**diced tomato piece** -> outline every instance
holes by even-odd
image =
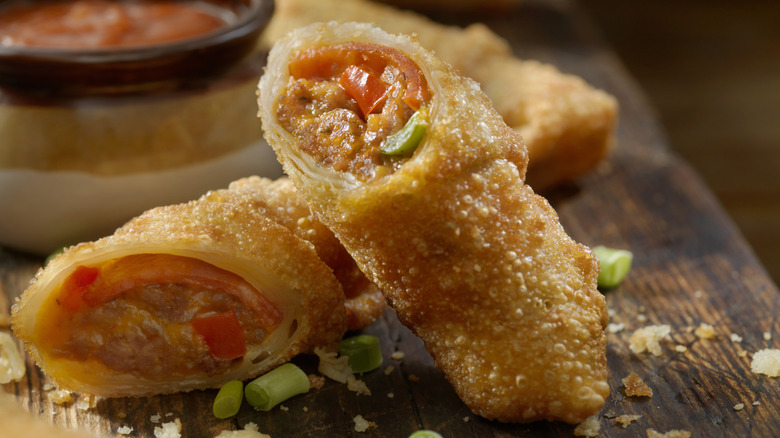
[[[94,267],[78,266],[66,279],[61,289],[62,291],[59,300],[60,305],[67,311],[71,313],[78,311],[85,302],[85,296],[89,290],[89,288],[97,279],[100,273],[100,268]]]
[[[365,120],[368,115],[381,108],[380,104],[383,104],[389,90],[389,86],[376,75],[357,66],[348,66],[339,79],[339,84],[346,92],[358,105],[362,113],[362,118]]]
[[[211,354],[215,357],[220,359],[229,360],[243,356],[246,352],[244,333],[234,309],[226,312],[194,318],[191,322],[196,332],[203,337],[208,347]]]

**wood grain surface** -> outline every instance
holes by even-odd
[[[630,249],[635,254],[633,270],[621,287],[605,292],[613,325],[624,329],[608,335],[608,361],[612,393],[599,415],[602,437],[646,436],[647,428],[662,432],[677,429],[689,430],[694,437],[745,436],[772,437],[780,430],[780,380],[750,372],[752,354],[763,348],[778,348],[780,293],[712,194],[693,170],[670,150],[654,114],[643,95],[575,3],[526,1],[510,14],[473,16],[468,19],[483,21],[511,42],[518,55],[551,63],[615,95],[621,104],[617,146],[610,159],[580,182],[545,194],[558,212],[565,228],[575,239],[588,245],[604,245]],[[55,405],[44,388],[45,378],[28,359],[28,375],[22,382],[3,385],[23,407],[50,422],[66,428],[82,427],[101,434],[115,433],[120,426],[131,426],[135,437],[155,436],[152,415],[160,415],[163,422],[180,419],[184,437],[211,437],[223,430],[235,430],[252,421],[273,437],[302,436],[333,437],[405,437],[417,429],[433,429],[447,437],[572,437],[574,426],[561,423],[505,424],[487,421],[470,413],[437,369],[420,342],[389,311],[366,331],[381,338],[385,359],[382,369],[363,376],[373,395],[358,395],[332,380],[322,388],[283,403],[285,408],[263,413],[244,406],[235,418],[220,421],[210,414],[215,390],[137,399],[99,399],[91,410],[79,410],[75,403]],[[0,289],[11,300],[22,292],[42,260],[0,248]],[[671,326],[671,338],[663,341],[661,356],[631,352],[628,339],[634,330],[659,323]],[[653,397],[627,397],[621,380],[633,371],[653,389]],[[358,414],[377,425],[363,433],[355,432],[353,418]],[[701,339],[693,330],[703,323],[713,325],[716,337]],[[301,356],[293,361],[312,373],[316,368],[316,358]],[[627,414],[642,416],[625,428],[616,423],[615,416]],[[466,22],[463,16],[443,18],[458,23]],[[403,358],[392,359],[391,352],[402,351]],[[740,335],[741,342],[732,341],[731,334]]]

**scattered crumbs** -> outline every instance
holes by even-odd
[[[734,405],[733,409],[736,411],[741,411],[746,406],[742,403],[738,403]]]
[[[412,382],[419,382],[420,378],[413,374],[411,374],[408,376],[408,380]]]
[[[615,412],[614,414],[614,411],[609,410],[611,411],[606,412],[603,416],[608,419],[611,419],[616,417],[617,416]]]
[[[304,412],[308,412],[309,410],[307,406],[304,406],[303,409]]]
[[[56,387],[50,383],[45,383],[42,388],[42,390],[47,392],[52,390]]]
[[[122,419],[126,418],[127,414],[125,412],[121,412],[121,411],[117,413],[117,417],[120,419]]]
[[[600,424],[597,416],[594,415],[589,417],[584,421],[576,426],[574,430],[574,435],[577,436],[589,437],[590,438],[598,436],[600,429]]]
[[[393,392],[389,392],[387,395],[387,397],[392,399],[393,397],[394,399],[394,394]]]
[[[93,408],[97,406],[97,397],[93,395],[87,394],[83,394],[78,397],[76,404],[76,408],[81,411],[86,411]]]
[[[318,371],[325,376],[341,383],[347,383],[347,379],[353,374],[348,362],[348,357],[344,356],[338,357],[337,344],[323,347],[315,347],[314,353],[319,357]]]
[[[760,404],[760,402],[759,401],[755,401],[751,404],[754,406],[759,406]]]
[[[165,414],[165,417],[169,417],[173,416],[173,413],[171,412],[169,412]]]
[[[395,360],[402,360],[405,356],[405,354],[401,351],[395,351],[391,354],[391,358]]]
[[[157,438],[181,438],[181,422],[177,417],[173,422],[162,423],[160,427],[156,426],[154,429],[154,436]]]
[[[349,376],[347,379],[347,388],[351,391],[361,394],[371,396],[371,391],[367,386],[364,381],[358,379],[353,376]]]
[[[284,405],[279,405],[279,409],[282,411],[286,412],[289,411],[289,408]]]
[[[161,420],[161,415],[157,414],[153,414],[155,415],[150,416],[150,421],[155,424],[160,422]]]
[[[49,400],[56,404],[61,405],[69,403],[73,401],[73,397],[71,392],[67,390],[53,390],[48,393]]]
[[[622,331],[626,328],[624,323],[609,323],[607,329],[609,333],[617,333]]]
[[[4,332],[0,332],[0,384],[4,384],[12,382],[21,382],[26,373],[26,367],[24,358],[14,338],[8,333]]]
[[[763,335],[763,339],[766,341],[768,341],[772,339],[772,336],[770,332],[764,332]]]
[[[117,430],[116,432],[121,435],[128,435],[134,431],[133,427],[125,426],[120,426]]]
[[[325,377],[313,374],[310,374],[307,376],[310,384],[310,387],[315,390],[320,389],[324,386],[325,382]]]
[[[469,416],[466,416],[462,418],[463,422],[469,422],[470,418]]]
[[[629,346],[634,353],[640,353],[647,351],[656,356],[660,356],[662,351],[659,341],[668,337],[671,330],[670,325],[651,325],[635,330],[629,338],[630,345]]]
[[[680,344],[679,344],[675,346],[675,351],[682,353],[686,352],[688,349],[688,347],[684,345]]]
[[[621,425],[624,429],[626,428],[632,423],[642,417],[641,415],[629,415],[625,414],[619,416],[615,418],[615,421]]]
[[[705,323],[701,323],[695,330],[694,333],[698,338],[703,339],[711,339],[715,337],[716,333],[713,326]]]
[[[387,375],[391,374],[394,371],[395,367],[391,365],[388,365],[384,370],[384,374]]]
[[[701,298],[703,296],[703,292],[700,290],[698,290],[694,292],[694,297],[697,298]]]
[[[738,343],[742,342],[743,338],[737,334],[733,333],[731,333],[730,336],[731,341],[737,343]]]
[[[265,434],[258,432],[258,427],[254,422],[250,422],[245,425],[243,430],[233,431],[228,431],[226,430],[219,433],[215,438],[271,438],[270,435]]]
[[[665,433],[660,433],[651,428],[646,430],[647,438],[688,438],[691,436],[691,432],[684,430],[671,430]]]
[[[751,364],[751,371],[758,374],[764,374],[770,377],[776,377],[780,376],[780,350],[776,349],[762,349],[754,354]]]
[[[647,316],[644,314],[639,314],[636,316],[636,320],[641,323],[643,323],[647,321]]]
[[[365,420],[361,415],[358,415],[353,418],[353,420],[355,423],[355,428],[354,428],[356,432],[364,432],[371,428],[376,428],[377,424],[374,422]]]
[[[638,309],[639,312],[644,313],[646,311],[646,307],[644,305],[640,305]]]
[[[738,357],[739,357],[743,358],[747,356],[747,351],[743,350],[737,353]]]
[[[616,316],[616,311],[614,309],[610,308],[607,309],[608,314],[610,317],[610,319],[615,316]]]
[[[652,397],[653,393],[652,389],[643,381],[644,380],[632,371],[630,374],[622,379],[622,382],[625,387],[625,392],[627,396],[641,396]]]

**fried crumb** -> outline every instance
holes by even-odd
[[[684,345],[680,344],[679,344],[675,346],[675,351],[682,353],[686,352],[688,349],[688,347]]]
[[[125,426],[122,426],[118,427],[116,432],[121,435],[128,435],[134,431],[133,427]]]
[[[56,389],[58,390],[53,390],[48,393],[49,399],[54,403],[58,405],[63,405],[71,402],[74,400],[71,392],[67,390],[62,390]]]
[[[26,368],[23,356],[18,347],[17,343],[11,335],[5,332],[0,332],[0,384],[5,384],[12,381],[16,382],[20,382],[26,373]]]
[[[625,328],[625,324],[623,323],[609,323],[607,327],[607,331],[610,333],[618,333],[624,330]]]
[[[393,397],[394,399],[394,394],[393,392],[389,392],[388,394],[387,392],[387,397],[392,399]]]
[[[245,425],[243,430],[231,431],[223,431],[218,435],[214,438],[271,438],[270,435],[264,434],[258,431],[258,427],[254,422],[250,422]]]
[[[772,336],[770,332],[764,332],[763,335],[763,339],[766,341],[768,341],[772,339]]]
[[[702,323],[695,329],[694,333],[698,338],[703,339],[711,339],[715,337],[716,333],[714,328],[711,324]]]
[[[743,358],[747,356],[747,351],[743,350],[737,353],[738,357],[739,357]]]
[[[658,432],[651,428],[647,428],[646,433],[648,438],[688,438],[691,436],[691,432],[684,430],[671,430],[667,432],[663,433]]]
[[[371,392],[367,386],[364,381],[358,379],[353,376],[349,376],[347,379],[347,388],[351,391],[353,391],[359,394],[370,396]]]
[[[352,370],[349,365],[347,356],[338,357],[337,345],[333,345],[324,347],[316,347],[314,351],[319,358],[318,371],[325,376],[340,383],[347,383],[347,378],[353,375]]]
[[[653,393],[652,389],[647,385],[645,383],[642,378],[632,371],[629,375],[622,379],[622,382],[625,387],[625,392],[627,396],[641,396],[652,397]]]
[[[590,438],[598,436],[600,429],[600,423],[597,416],[593,416],[589,417],[584,421],[576,426],[574,430],[574,436],[581,436]]]
[[[162,425],[154,428],[154,436],[157,438],[181,438],[181,421],[177,417],[174,421],[160,424]]]
[[[316,390],[320,389],[324,386],[325,382],[325,377],[313,374],[310,374],[306,377],[308,377],[310,385],[311,388]]]
[[[615,418],[615,421],[621,425],[624,429],[628,427],[631,423],[637,420],[643,416],[639,415],[631,415],[625,414],[619,416]]]
[[[90,409],[95,408],[97,404],[97,397],[93,395],[89,394],[83,394],[78,397],[76,404],[76,408],[81,411],[86,411]]]
[[[742,403],[738,403],[734,405],[733,409],[736,411],[741,411],[746,406]]]
[[[155,414],[150,416],[150,422],[155,423],[155,424],[160,422],[162,417],[158,414]]]
[[[389,375],[390,374],[394,371],[395,367],[391,365],[390,365],[385,368],[384,373],[385,375]]]
[[[737,334],[733,333],[731,333],[730,336],[731,341],[737,343],[741,343],[743,339],[743,338]]]
[[[356,432],[364,432],[371,428],[376,428],[377,424],[372,421],[368,421],[361,416],[362,415],[358,415],[353,418],[353,421],[356,423],[354,428]]]
[[[408,380],[412,382],[419,382],[420,380],[420,378],[413,374],[411,374],[408,376]]]
[[[656,356],[661,356],[662,350],[659,342],[663,339],[669,338],[669,336],[671,329],[669,325],[651,325],[636,330],[632,334],[629,339],[630,344],[629,347],[634,353],[640,353],[647,351]]]
[[[780,350],[776,349],[762,349],[754,354],[751,364],[751,371],[758,374],[764,374],[770,377],[776,377],[780,376]]]
[[[284,405],[279,405],[279,409],[282,411],[286,412],[289,411],[289,407],[288,407]]]
[[[394,351],[391,355],[391,357],[392,359],[400,361],[401,360],[405,357],[405,354],[401,351]]]
[[[755,401],[751,404],[754,406],[759,406],[760,404],[760,402],[759,401]]]

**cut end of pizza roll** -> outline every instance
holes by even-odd
[[[25,342],[28,352],[58,388],[108,397],[143,396],[217,387],[230,380],[243,380],[261,374],[301,353],[339,339],[346,329],[343,292],[337,280],[308,243],[294,236],[289,230],[264,216],[247,204],[197,201],[153,209],[134,219],[108,237],[69,248],[41,269],[14,309],[12,319],[14,334]]]
[[[605,328],[607,317],[604,298],[596,288],[598,264],[592,252],[567,236],[550,204],[523,182],[528,157],[518,132],[509,128],[479,87],[404,35],[393,36],[371,25],[356,23],[326,23],[300,28],[278,42],[270,53],[267,71],[259,83],[260,115],[267,138],[307,204],[336,235],[367,277],[383,291],[401,321],[422,339],[437,365],[469,408],[485,418],[508,422],[555,420],[577,423],[598,412],[608,395]]]

